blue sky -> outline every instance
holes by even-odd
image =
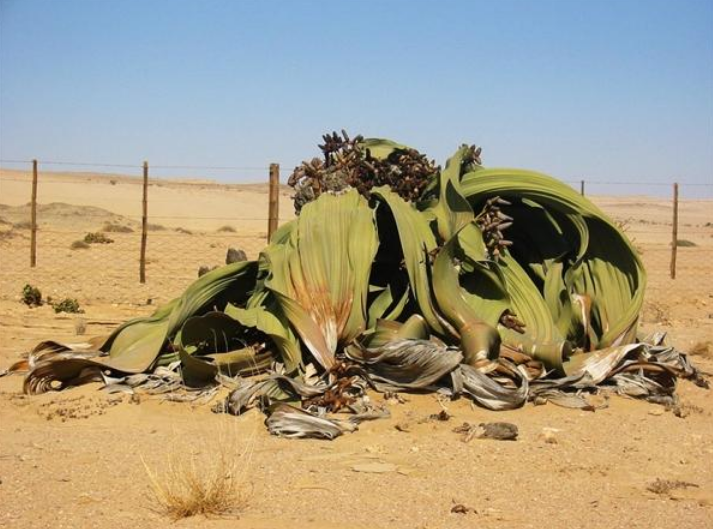
[[[321,133],[335,129],[395,139],[429,154],[441,163],[463,142],[483,145],[485,165],[523,167],[546,172],[567,180],[713,183],[713,0],[643,1],[473,1],[364,0],[358,1],[76,0],[0,0],[0,159],[60,160],[138,164],[146,158],[154,165],[204,165],[262,167],[273,161],[282,163],[284,176],[299,160],[314,156]],[[263,172],[198,172],[221,179],[261,180]],[[164,170],[163,175],[196,174],[185,170]],[[697,193],[713,194],[711,187],[699,187]]]

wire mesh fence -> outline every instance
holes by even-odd
[[[36,223],[36,265],[31,267],[32,211],[32,171],[0,169],[0,262],[3,268],[0,283],[0,300],[17,298],[25,284],[33,284],[52,297],[74,297],[83,302],[131,303],[162,302],[177,295],[195,278],[201,266],[214,267],[225,263],[227,248],[242,249],[250,259],[256,258],[266,242],[268,226],[268,167],[263,168],[263,184],[235,184],[183,178],[149,178],[147,182],[148,211],[146,227],[145,284],[139,283],[142,235],[144,185],[141,166],[132,167],[120,166],[122,174],[40,171],[37,188]],[[292,217],[288,191],[283,189],[283,222]],[[104,170],[107,166],[101,163],[96,170]]]
[[[20,168],[0,169],[0,299],[18,299],[25,283],[39,287],[47,296],[76,298],[82,303],[145,304],[148,300],[159,304],[181,293],[197,275],[199,267],[223,265],[228,247],[242,250],[253,260],[267,243],[268,217],[268,167],[156,166],[161,178],[152,177],[147,180],[148,207],[145,261],[146,284],[139,283],[143,212],[142,166],[73,163],[73,172],[41,171],[38,179],[36,215],[36,267],[30,267],[32,215],[32,173],[23,161],[3,161],[4,166],[15,162]],[[670,298],[671,292],[712,303],[713,291],[713,186],[681,185],[682,195],[678,203],[676,278],[671,277],[674,201],[663,193],[672,186],[655,188],[650,185],[575,181],[570,184],[579,191],[585,188],[588,197],[622,226],[640,253],[649,274],[648,301]],[[186,169],[197,171],[225,170],[236,179],[259,179],[264,183],[246,184],[223,183],[209,180],[177,178]],[[289,188],[280,188],[280,223],[294,217]],[[121,174],[105,174],[108,168],[116,168]],[[84,172],[85,166],[98,172]]]

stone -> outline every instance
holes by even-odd
[[[543,428],[541,436],[545,443],[550,444],[558,444],[559,442],[557,434],[561,430],[554,428]]]
[[[225,263],[228,264],[239,262],[247,261],[247,256],[245,252],[241,249],[229,248],[227,251]]]

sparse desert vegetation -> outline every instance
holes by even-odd
[[[103,226],[101,231],[111,233],[133,233],[134,229],[129,226],[113,223],[105,223]]]
[[[148,477],[151,491],[158,510],[174,520],[200,515],[210,517],[221,517],[225,516],[238,517],[248,505],[252,489],[251,480],[257,477],[251,462],[253,448],[252,437],[242,439],[236,436],[235,430],[230,437],[220,433],[211,439],[206,439],[198,446],[187,446],[185,440],[177,440],[169,445],[164,461],[159,466],[152,468],[144,462],[144,466]]]
[[[48,298],[47,302],[53,309],[55,313],[63,313],[80,314],[85,312],[80,306],[78,301],[74,298],[65,298],[58,300],[53,300],[52,298]]]
[[[677,246],[680,247],[688,248],[692,247],[696,247],[698,245],[694,242],[689,240],[683,239],[678,239],[677,242]]]
[[[26,283],[22,290],[22,302],[29,307],[37,307],[43,305],[43,299],[41,291],[36,287]]]
[[[269,436],[257,410],[233,418],[210,411],[225,393],[204,404],[173,402],[161,395],[97,392],[98,384],[37,397],[22,395],[22,377],[0,377],[0,430],[13,432],[1,439],[0,476],[4,497],[0,510],[15,528],[56,526],[58,509],[66,520],[80,524],[91,518],[109,529],[163,527],[175,516],[160,504],[144,462],[162,484],[168,455],[196,465],[212,457],[205,433],[227,427],[235,438],[257,437],[248,472],[256,477],[244,481],[248,502],[236,502],[241,525],[285,529],[302,526],[349,527],[346,517],[368,527],[444,527],[476,521],[486,527],[537,523],[559,529],[575,526],[592,511],[607,526],[639,524],[642,513],[655,511],[661,526],[700,527],[709,519],[712,482],[705,465],[707,451],[712,450],[710,393],[684,381],[678,385],[683,405],[678,417],[673,409],[654,415],[651,405],[620,398],[608,399],[607,406],[592,413],[545,405],[502,414],[472,408],[463,400],[448,403],[449,421],[429,420],[443,409],[430,395],[373,396],[388,407],[392,419],[363,424],[356,435],[344,436],[335,442],[293,441]],[[120,322],[149,313],[184,290],[202,263],[223,264],[228,246],[241,247],[253,260],[264,245],[265,221],[235,221],[241,228],[234,233],[216,231],[225,223],[203,217],[229,217],[237,206],[246,217],[261,218],[266,210],[265,186],[232,194],[205,186],[213,210],[194,210],[152,239],[149,233],[147,286],[138,284],[138,232],[117,235],[113,244],[101,245],[100,251],[69,252],[71,242],[115,219],[126,226],[137,205],[126,198],[105,203],[102,211],[82,209],[81,201],[92,205],[102,200],[110,184],[95,183],[61,187],[75,195],[79,205],[43,208],[39,217],[48,234],[38,240],[38,267],[29,271],[28,233],[1,242],[3,272],[0,276],[0,369],[8,367],[45,336],[72,343],[108,333]],[[668,279],[671,225],[633,222],[629,229],[646,251],[643,258],[649,269],[649,314],[639,330],[642,335],[658,330],[668,331],[670,341],[691,352],[691,359],[705,370],[713,372],[708,346],[713,298],[705,280],[712,271],[709,245],[702,244],[679,254],[678,279]],[[48,306],[26,310],[18,300],[30,272],[30,283],[54,298],[75,297],[86,315],[81,316],[85,334],[77,333],[78,315],[58,313]],[[465,444],[452,429],[466,421],[472,424],[503,421],[515,423],[521,432],[517,442],[475,440]],[[167,217],[194,204],[171,201],[183,183],[151,190],[157,200],[151,211]],[[552,490],[538,502],[524,507],[510,500],[514,475],[527,490]],[[625,197],[595,197],[596,202],[615,217],[632,218],[632,202]],[[207,529],[221,524],[221,515],[207,514],[175,522],[192,528]],[[678,480],[699,485],[657,494],[647,489],[658,480]],[[635,209],[635,219],[660,218],[656,198]],[[705,225],[708,208],[692,209],[686,204],[681,210],[694,224]],[[190,439],[191,452],[174,451],[169,440],[177,438]],[[28,212],[22,203],[1,217],[13,222]],[[355,494],[372,505],[367,519],[350,498]],[[543,428],[555,428],[556,444],[544,440]],[[466,515],[450,512],[456,503],[468,506]],[[42,510],[29,498],[46,495]],[[128,185],[111,187],[117,194],[136,187]],[[288,205],[281,209],[287,221],[293,213]],[[180,226],[199,235],[190,236],[175,230]],[[191,252],[175,250],[190,241]],[[672,459],[672,443],[682,441]],[[282,204],[289,205],[289,191],[284,192]],[[337,494],[347,483],[350,494]],[[613,462],[611,453],[627,454]],[[397,505],[410,505],[394,515]],[[623,424],[631,435],[621,435]],[[562,501],[572,508],[562,512]],[[192,490],[210,490],[204,484]]]
[[[87,233],[84,238],[83,241],[88,244],[110,244],[114,242],[114,240],[108,237],[101,232],[95,232],[91,233]]]

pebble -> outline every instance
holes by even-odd
[[[561,431],[561,430],[554,428],[543,428],[541,436],[545,443],[550,444],[558,444],[558,440],[557,433]]]

